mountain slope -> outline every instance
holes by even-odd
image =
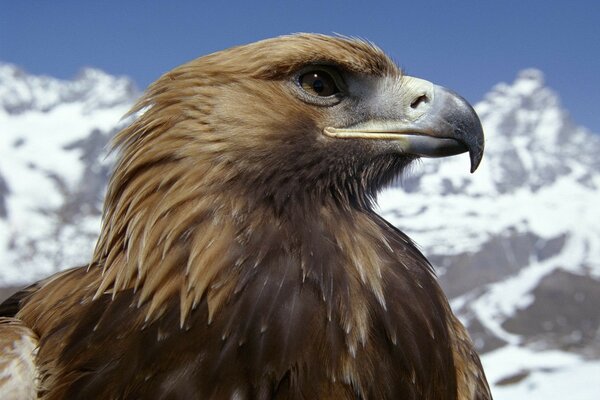
[[[29,282],[62,268],[88,262],[99,227],[103,192],[111,164],[105,150],[107,142],[118,129],[121,117],[125,114],[138,94],[131,81],[125,78],[116,78],[97,70],[85,69],[74,81],[63,81],[48,77],[30,76],[10,64],[0,64],[0,152],[0,262],[3,267],[0,274],[0,284],[11,285]]]
[[[486,131],[486,154],[478,171],[471,176],[467,156],[436,160],[423,160],[378,198],[380,210],[386,218],[410,235],[432,261],[457,313],[466,322],[480,351],[497,398],[528,398],[531,394],[559,399],[571,381],[587,388],[579,398],[598,398],[600,386],[594,376],[600,376],[600,313],[596,308],[600,301],[600,210],[597,206],[600,196],[600,137],[574,124],[561,106],[557,95],[544,84],[542,72],[525,69],[512,84],[498,84],[476,107]],[[98,231],[105,183],[113,160],[106,152],[106,143],[124,123],[120,121],[138,94],[130,81],[87,68],[73,82],[29,75],[12,65],[0,64],[0,273],[0,286],[20,285],[39,279],[61,268],[84,264],[89,260]]]

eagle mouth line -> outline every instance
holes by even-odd
[[[379,130],[357,129],[343,129],[330,127],[326,127],[323,131],[325,135],[334,138],[352,138],[375,139],[383,139],[400,140],[407,136],[415,136],[428,137],[434,139],[449,139],[456,140],[452,138],[448,138],[438,137],[426,132],[422,132],[413,130],[408,130],[404,131],[398,130]]]
[[[384,130],[362,129],[341,129],[328,127],[323,130],[325,136],[340,139],[351,139],[390,140],[395,142],[402,153],[425,157],[430,157],[434,158],[451,156],[463,153],[469,151],[468,147],[463,141],[450,137],[436,136],[432,133],[415,130]]]

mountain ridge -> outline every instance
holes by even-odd
[[[0,108],[9,114],[16,115],[30,111],[48,112],[59,105],[78,102],[84,103],[87,111],[100,108],[108,108],[123,103],[131,103],[140,93],[131,79],[124,77],[117,77],[110,75],[99,69],[88,67],[84,68],[71,80],[62,80],[43,75],[39,76],[29,74],[15,65],[0,61]]]

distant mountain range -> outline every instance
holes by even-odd
[[[600,137],[575,124],[561,107],[557,94],[545,86],[542,72],[533,69],[521,71],[513,83],[496,85],[476,107],[486,131],[486,152],[479,170],[470,176],[467,156],[436,160],[421,160],[392,188],[380,194],[380,213],[415,240],[435,266],[454,308],[467,325],[481,353],[496,399],[595,399],[600,398],[600,203]],[[120,120],[140,94],[128,78],[111,76],[96,69],[85,69],[73,81],[30,75],[13,65],[0,62],[0,286],[18,286],[42,278],[62,268],[87,264],[99,230],[103,195],[114,157],[107,152],[107,142],[126,122]]]

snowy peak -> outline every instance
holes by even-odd
[[[508,97],[517,101],[512,105],[517,105],[521,107],[526,107],[530,109],[540,109],[541,107],[549,105],[547,101],[553,102],[556,107],[558,104],[556,94],[545,86],[545,77],[542,71],[532,68],[520,71],[512,84],[502,83],[497,84],[486,96],[486,100],[492,100],[497,97]]]
[[[478,104],[478,112],[481,117],[485,118],[491,113],[500,110],[507,112],[513,111],[517,109],[526,112],[533,111],[537,112],[545,110],[549,108],[556,109],[560,109],[560,102],[556,93],[545,85],[544,73],[536,69],[527,69],[520,72],[512,84],[504,83],[497,84],[485,97],[484,101]]]
[[[567,111],[562,108],[558,95],[545,84],[543,72],[535,69],[526,69],[519,73],[514,82],[497,84],[475,108],[483,124],[486,140],[485,153],[479,170],[473,175],[468,174],[467,157],[460,157],[438,160],[424,160],[422,167],[417,168],[413,175],[405,179],[403,187],[410,192],[427,192],[431,194],[459,194],[491,196],[514,192],[525,188],[535,191],[564,177],[595,187],[599,182],[600,161],[596,155],[600,152],[600,137],[573,123]]]
[[[569,115],[562,107],[558,95],[551,89],[545,86],[543,73],[534,69],[528,69],[521,72],[512,84],[503,83],[496,86],[476,108],[483,122],[487,138],[486,155],[495,173],[496,186],[501,193],[525,186],[535,190],[564,176],[571,175],[576,179],[581,178],[581,173],[599,165],[594,155],[600,151],[600,141],[599,137],[574,124]]]
[[[501,137],[504,141],[500,147],[501,151],[508,145],[522,145],[534,141],[538,143],[533,145],[548,150],[555,149],[562,132],[566,130],[572,131],[574,128],[567,113],[562,108],[557,94],[545,85],[543,72],[533,69],[528,69],[519,73],[516,79],[512,84],[502,83],[495,86],[482,102],[477,105],[477,111],[487,128],[494,137]],[[490,149],[492,153],[499,147],[495,146]],[[506,152],[502,151],[500,155],[504,156]]]
[[[50,77],[30,75],[14,65],[0,62],[0,109],[11,115],[16,115],[30,111],[38,111],[47,112],[62,104],[81,103],[86,111],[108,108],[121,104],[130,104],[139,94],[132,81],[124,77],[115,77],[97,69],[85,68],[72,80],[62,80]]]

